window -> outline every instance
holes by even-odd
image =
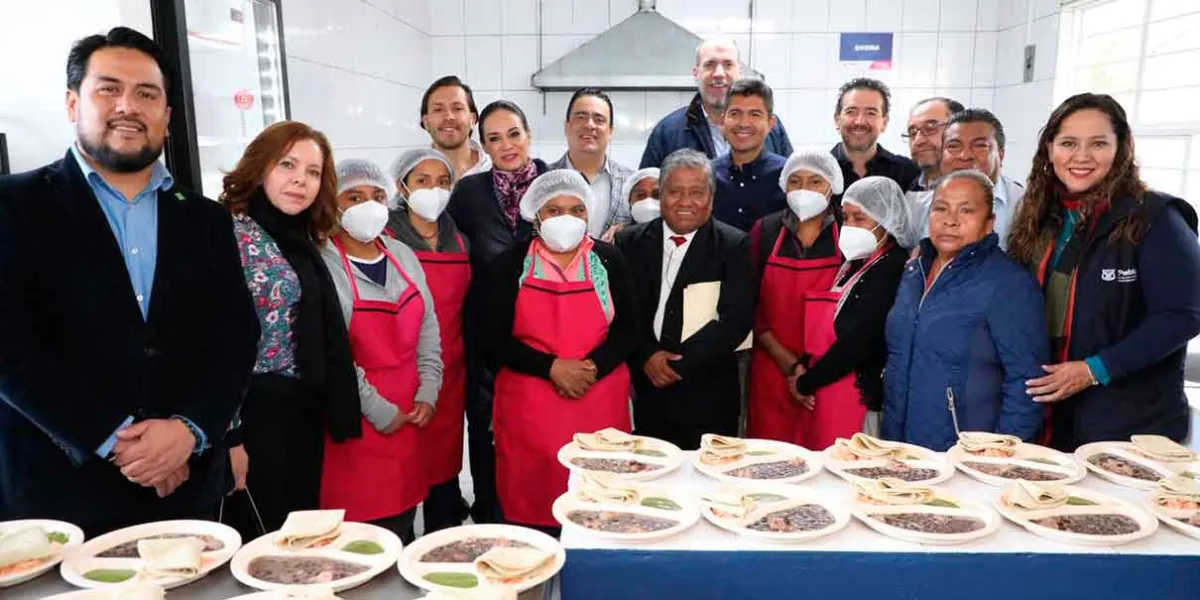
[[[1200,211],[1200,114],[1193,108],[1200,105],[1200,37],[1200,3],[1193,0],[1064,0],[1060,24],[1059,61],[1055,97],[1059,102],[1072,94],[1087,91],[1107,93],[1115,97],[1129,114],[1136,137],[1137,153],[1143,177],[1153,188],[1186,198]]]

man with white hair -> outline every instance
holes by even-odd
[[[699,91],[689,105],[673,111],[657,123],[647,141],[640,168],[659,167],[668,155],[682,148],[690,148],[705,154],[710,160],[729,153],[730,149],[722,131],[724,110],[726,106],[728,90],[734,82],[741,78],[739,49],[731,40],[714,39],[705,41],[696,49],[696,63],[692,71]],[[768,152],[784,156],[792,154],[792,146],[781,120],[776,120],[767,137],[765,148]]]
[[[636,395],[634,403],[635,422],[639,433],[669,441],[685,449],[698,449],[703,433],[734,435],[738,433],[741,388],[736,350],[752,329],[756,286],[749,257],[747,235],[712,218],[715,177],[711,163],[702,153],[685,148],[670,155],[661,167],[660,196],[662,218],[627,227],[615,238],[632,271],[639,316],[636,346],[630,361]],[[685,314],[705,323],[695,332],[685,331]]]

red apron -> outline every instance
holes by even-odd
[[[855,373],[851,372],[834,382],[815,391],[815,408],[811,411],[801,409],[804,413],[801,419],[801,436],[805,447],[815,450],[822,450],[833,444],[839,437],[848,438],[861,431],[867,409],[861,401],[861,394],[857,387]],[[890,243],[876,251],[868,261],[843,286],[826,291],[811,291],[806,294],[804,306],[805,347],[811,358],[808,364],[814,364],[826,354],[837,338],[834,326],[834,321],[844,302],[845,297],[866,271],[892,248]]]
[[[581,399],[570,399],[559,395],[551,381],[501,368],[495,381],[493,425],[496,445],[498,494],[505,519],[512,522],[542,526],[559,526],[551,512],[552,501],[567,490],[568,470],[557,462],[557,452],[578,432],[590,432],[609,427],[628,432],[631,427],[629,408],[630,374],[622,363],[615,370],[592,386]],[[517,295],[512,336],[531,347],[559,358],[581,360],[606,339],[609,326],[591,280],[590,267],[586,271],[586,280],[579,282],[552,282],[533,278],[531,266]]]
[[[441,336],[441,355],[443,363],[443,381],[434,416],[420,433],[422,448],[422,460],[427,464],[430,484],[439,484],[457,477],[462,467],[466,378],[465,353],[463,337],[463,312],[464,302],[471,279],[471,271],[467,253],[461,251],[463,247],[462,238],[457,236],[460,252],[415,251],[416,255],[421,262],[429,289],[433,299]]]
[[[840,253],[831,257],[808,259],[785,258],[779,255],[779,250],[790,230],[782,227],[763,271],[756,320],[756,331],[771,331],[780,343],[799,356],[806,354],[804,311],[798,309],[806,293],[812,290],[827,290],[834,284],[839,266],[843,263]],[[778,440],[808,447],[802,433],[801,422],[807,412],[791,395],[786,378],[766,350],[756,345],[752,356],[747,428],[751,438]],[[832,231],[836,248],[839,231],[835,222]]]
[[[345,508],[347,520],[363,522],[398,515],[416,506],[425,498],[429,487],[422,461],[427,459],[420,450],[419,428],[408,423],[390,435],[381,434],[363,417],[361,438],[339,443],[327,439],[322,475],[320,506],[326,509]],[[352,355],[356,364],[365,370],[367,379],[383,397],[407,414],[413,410],[419,383],[417,364],[417,349],[419,334],[426,309],[424,300],[411,279],[381,242],[378,246],[408,285],[396,302],[361,300],[350,263],[340,242],[334,238],[353,291],[353,311],[348,332]]]

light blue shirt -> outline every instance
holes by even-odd
[[[708,117],[707,112],[702,110],[702,112],[708,125],[714,145],[714,157],[720,157],[730,152],[730,146],[728,142],[724,137],[723,128],[719,125],[714,124]]]
[[[71,150],[89,186],[92,190],[109,224],[124,259],[134,294],[144,319],[147,317],[155,275],[157,252],[158,211],[157,196],[160,191],[166,191],[175,184],[165,165],[155,160],[148,186],[130,200],[105,181],[101,175],[92,168],[73,143]]]
[[[83,157],[76,145],[72,144],[70,149],[109,224],[124,259],[133,292],[144,319],[148,317],[148,311],[155,275],[157,255],[158,211],[157,199],[159,191],[165,191],[174,186],[173,178],[163,163],[154,161],[149,184],[131,200],[110,185]],[[99,456],[108,457],[117,442],[117,433],[134,423],[130,415],[96,451]],[[198,451],[207,447],[206,435],[186,417],[177,416],[198,433],[196,447]]]

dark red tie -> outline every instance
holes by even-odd
[[[677,248],[681,246],[686,243],[687,239],[683,236],[671,236],[670,238],[674,243]]]

